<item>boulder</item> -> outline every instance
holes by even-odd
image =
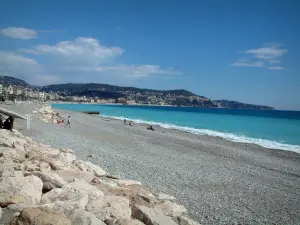
[[[16,151],[15,149],[6,147],[5,148],[1,148],[0,151],[0,157],[3,157],[7,159],[18,160],[24,160],[24,158],[19,155]]]
[[[182,205],[179,205],[170,201],[164,201],[166,202],[156,205],[155,204],[155,208],[162,212],[164,214],[168,216],[178,217],[187,212],[186,208]]]
[[[74,154],[70,153],[66,153],[60,152],[59,156],[58,154],[58,159],[62,162],[66,164],[71,164],[76,160],[76,156]]]
[[[3,171],[1,175],[1,177],[23,177],[24,174],[23,171],[20,171],[8,170],[7,169]]]
[[[88,203],[89,199],[88,194],[84,191],[76,190],[72,188],[63,188],[65,189],[60,188],[56,188],[46,193],[42,196],[41,203],[49,206],[54,209],[59,210],[67,211],[69,210],[80,209],[84,210],[87,203]]]
[[[54,170],[61,170],[66,169],[66,167],[61,161],[53,159],[51,159],[50,161],[49,159],[49,164],[53,171]]]
[[[18,131],[14,129],[13,128],[12,134],[15,136],[23,139],[24,137],[25,136]]]
[[[16,223],[11,223],[11,225],[49,225],[53,224],[58,225],[71,225],[70,221],[64,213],[55,211],[47,208],[24,208],[24,209],[21,213],[17,219]]]
[[[73,153],[73,150],[66,148],[60,148],[60,151],[64,153]]]
[[[106,225],[105,223],[100,220],[92,213],[84,210],[77,209],[70,211],[66,212],[67,217],[70,219],[72,225]]]
[[[1,146],[12,148],[13,146],[13,142],[16,141],[12,138],[6,137],[0,137],[0,146]]]
[[[44,172],[51,171],[51,167],[50,167],[49,163],[45,162],[40,162],[39,165],[40,171]]]
[[[23,146],[17,143],[19,143],[18,141],[13,143],[13,147],[18,154],[23,158],[25,158],[26,152],[24,146],[23,144]]]
[[[1,173],[5,170],[10,170],[14,171],[15,167],[19,166],[17,165],[21,165],[23,164],[19,164],[15,163],[12,159],[7,159],[3,157],[0,157],[0,173]]]
[[[22,165],[24,166],[24,170],[27,171],[39,171],[40,169],[37,165],[30,161],[25,161]]]
[[[141,182],[133,180],[116,180],[115,182],[120,185],[122,186],[135,185],[142,185]]]
[[[97,199],[91,200],[87,203],[86,208],[86,210],[95,214],[97,218],[103,221],[108,220],[115,220],[113,221],[122,220],[129,220],[131,217],[131,210],[129,206],[129,200],[123,197],[115,196],[102,196]]]
[[[200,224],[186,217],[182,216],[180,217],[179,218],[179,224],[182,225],[200,225]]]
[[[23,203],[30,204],[37,204],[39,203],[41,199],[43,183],[42,183],[41,179],[35,176],[29,176],[25,177],[4,177],[0,178],[0,203],[5,205],[13,204],[12,199],[16,200],[17,198],[19,203],[22,196],[24,199]]]
[[[174,200],[177,199],[173,196],[168,195],[163,193],[159,193],[157,197],[158,199],[163,200]]]
[[[72,163],[76,166],[82,171],[87,172],[92,172],[96,175],[94,176],[104,176],[106,173],[102,168],[98,166],[91,163],[91,162],[80,160],[76,160]]]
[[[169,217],[165,215],[159,211],[155,209],[139,205],[134,205],[132,209],[132,217],[137,219],[143,222],[144,224],[149,225],[177,225],[177,223],[175,222]]]
[[[1,208],[0,206],[0,224],[2,225],[6,225],[10,224],[11,221],[15,221],[16,220],[15,216],[17,216],[16,211],[11,209],[5,208]],[[2,214],[1,212],[2,210]]]
[[[30,175],[34,175],[38,177],[42,180],[43,184],[43,188],[47,190],[51,190],[52,189],[61,187],[68,182],[66,182],[66,181],[57,174],[48,172],[32,171],[34,172],[27,172],[23,175],[27,176]]]
[[[119,220],[114,224],[119,225],[143,225],[145,224],[140,221],[135,219],[131,219],[129,220]]]
[[[91,181],[94,177],[94,173],[88,172],[84,172],[72,170],[56,170],[55,173],[56,173],[62,177],[66,182],[72,182],[76,179],[74,178],[84,180],[88,182],[92,182]]]
[[[96,187],[83,180],[75,179],[75,181],[67,184],[63,185],[62,189],[74,189],[79,191],[83,191],[87,193],[90,199],[97,198],[103,196],[104,196],[103,192]]]

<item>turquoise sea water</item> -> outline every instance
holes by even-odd
[[[219,109],[190,108],[184,107],[171,107],[149,106],[136,106],[84,104],[54,104],[52,107],[76,111],[99,111],[104,116],[120,119],[127,118],[137,123],[149,123],[154,125],[158,125],[165,128],[181,130],[201,135],[205,135],[218,136],[236,142],[254,143],[269,148],[274,148],[293,151],[300,153],[300,112],[296,111],[281,111],[273,110],[269,111],[253,110]]]

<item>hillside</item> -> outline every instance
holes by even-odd
[[[159,90],[130,87],[122,87],[113,85],[94,83],[68,83],[66,84],[58,84],[39,87],[38,90],[48,93],[57,93],[61,96],[67,97],[68,96],[85,96],[90,98],[115,99],[124,98],[128,100],[143,104],[157,104],[181,106],[199,107],[208,108],[214,108],[218,107],[225,108],[269,110],[273,109],[272,107],[242,103],[240,102],[225,100],[212,100],[206,97],[197,95],[189,91],[183,89],[169,90]],[[28,83],[21,79],[7,76],[0,76],[0,83],[7,86],[9,85],[25,87],[38,88],[29,85]]]
[[[218,103],[220,107],[226,108],[243,109],[253,109],[266,110],[270,110],[274,109],[274,108],[266,106],[258,105],[248,104],[235,101],[221,100],[220,100],[213,101],[217,103]]]
[[[82,84],[71,83],[67,83],[69,84],[58,84],[45,86],[40,89],[47,92],[51,91],[54,92],[62,92],[77,93],[83,91],[90,90],[94,90],[110,92],[136,92],[143,93],[150,92],[155,93],[170,94],[188,96],[195,96],[197,95],[193,93],[183,89],[173,90],[161,90],[147,89],[132,87],[122,87],[113,85],[94,83]]]
[[[6,86],[10,85],[19,86],[26,87],[31,86],[28,83],[21,79],[16,78],[7,76],[0,76],[0,84],[6,85]]]

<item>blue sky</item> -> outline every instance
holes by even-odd
[[[250,1],[235,0],[221,1],[180,1],[156,1],[127,0],[93,1],[38,1],[32,0],[26,1],[2,0],[0,11],[0,74],[22,78],[33,84],[44,84],[74,82],[95,82],[160,89],[173,89],[184,88],[212,99],[226,99],[273,106],[280,109],[300,110],[300,78],[299,74],[300,64],[300,2],[295,0],[279,1],[254,0]]]

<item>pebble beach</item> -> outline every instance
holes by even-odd
[[[66,119],[70,115],[72,119],[71,129],[63,125],[47,123],[36,116],[31,120],[31,131],[26,131],[26,120],[17,119],[15,129],[36,141],[55,148],[72,149],[74,153],[79,159],[90,162],[101,167],[108,174],[127,180],[139,181],[157,195],[163,193],[175,197],[174,203],[185,207],[188,211],[175,216],[163,214],[178,224],[192,224],[192,222],[181,222],[180,218],[181,214],[192,219],[200,224],[300,224],[300,155],[293,152],[265,148],[251,144],[235,143],[214,137],[196,135],[180,131],[155,127],[155,131],[146,130],[146,124],[136,124],[132,127],[124,125],[122,121],[75,112],[53,109]],[[30,113],[41,105],[25,103],[14,105],[3,105],[2,107],[19,112],[23,114]]]

